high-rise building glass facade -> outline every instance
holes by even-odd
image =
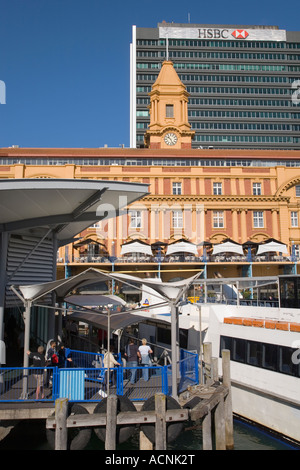
[[[189,103],[189,121],[196,135],[191,147],[278,149],[300,149],[300,32],[291,32],[280,29],[276,26],[213,25],[161,23],[155,28],[140,28],[133,26],[131,50],[131,136],[130,147],[144,147],[144,134],[150,121],[149,114],[149,92],[158,75],[163,61],[167,58],[172,61],[179,76],[190,94]]]

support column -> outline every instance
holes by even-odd
[[[178,366],[177,362],[179,357],[179,343],[178,320],[178,309],[172,302],[171,307],[171,348],[172,370],[172,397],[177,400],[178,396],[177,391],[177,386]]]

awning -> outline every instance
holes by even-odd
[[[130,242],[122,245],[121,251],[121,255],[127,254],[130,253],[140,253],[152,256],[152,251],[150,246],[144,243],[137,241],[133,242]]]
[[[270,242],[263,244],[259,245],[256,255],[257,255],[268,252],[278,252],[286,254],[288,254],[287,246],[284,244],[274,241],[270,241]]]
[[[243,249],[242,245],[237,244],[233,242],[228,241],[217,245],[214,245],[212,255],[214,255],[227,252],[234,253],[242,255],[244,255]]]
[[[76,243],[74,243],[74,248],[79,248],[79,247],[91,244],[100,245],[105,251],[106,249],[106,248],[105,244],[100,242],[96,240],[90,239],[92,238],[86,238],[88,239],[83,239]]]
[[[139,183],[131,183],[115,181],[96,180],[50,179],[10,179],[0,180],[0,232],[15,232],[20,233],[27,230],[31,233],[32,229],[37,228],[45,233],[50,229],[55,230],[56,236],[59,242],[72,240],[74,236],[80,233],[95,222],[105,218],[113,218],[119,215],[121,211],[130,204],[148,194],[148,185]]]
[[[65,302],[75,305],[85,307],[83,306],[90,307],[95,307],[111,305],[126,305],[126,302],[121,298],[117,296],[113,295],[89,294],[81,294],[77,295],[71,295],[64,298]]]
[[[199,277],[202,273],[199,273],[192,277],[181,281],[169,283],[160,281],[156,279],[139,278],[134,276],[118,273],[109,273],[103,272],[94,268],[90,268],[75,276],[56,281],[32,285],[25,285],[17,286],[22,295],[24,300],[35,302],[44,296],[50,293],[55,293],[58,299],[63,300],[72,291],[77,288],[99,281],[115,280],[124,283],[122,284],[136,287],[136,285],[143,286],[141,285],[148,286],[160,293],[167,301],[178,301],[187,288],[191,285],[193,281]]]
[[[133,313],[123,312],[117,313],[110,313],[110,328],[112,332],[117,330],[126,328],[128,326],[136,323],[147,322],[148,318],[144,316],[137,315]],[[108,319],[107,314],[93,313],[86,311],[81,312],[75,312],[67,316],[69,319],[83,322],[91,325],[97,328],[107,330],[108,324]],[[165,324],[170,324],[170,322],[158,319],[157,322]]]
[[[181,242],[176,242],[173,244],[169,245],[167,250],[166,255],[169,255],[177,253],[188,253],[196,255],[198,255],[197,247],[193,243],[184,241],[179,241]]]

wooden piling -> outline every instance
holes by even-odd
[[[205,383],[207,384],[212,383],[212,372],[211,368],[212,362],[212,343],[204,343],[203,346],[203,351],[204,369]]]
[[[203,417],[202,424],[202,440],[203,450],[212,450],[212,432],[211,423],[212,425],[211,418],[211,413],[210,411]]]
[[[155,434],[155,450],[167,450],[166,437],[166,395],[162,394],[163,393],[159,393],[155,395],[155,409],[156,413]]]
[[[224,405],[225,409],[225,423],[226,445],[226,449],[231,451],[234,447],[233,424],[232,401],[231,381],[230,368],[230,350],[222,350],[222,363],[223,385],[228,389],[228,393],[225,399]]]
[[[56,400],[55,405],[55,450],[67,450],[67,437],[68,431],[67,426],[68,404],[68,398],[61,398]]]
[[[105,450],[116,450],[116,438],[117,416],[117,401],[118,399],[116,395],[110,395],[107,397],[107,401],[106,424],[106,431],[105,446]]]
[[[216,450],[224,450],[226,449],[225,428],[225,418],[224,399],[221,395],[220,399],[215,408],[214,414],[215,432]]]

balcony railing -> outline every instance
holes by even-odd
[[[290,256],[271,255],[263,256],[253,256],[250,258],[249,256],[219,255],[214,256],[210,255],[204,256],[176,255],[171,256],[163,256],[160,258],[157,257],[141,256],[117,257],[113,259],[109,257],[95,256],[57,257],[57,263],[62,264],[78,263],[79,264],[85,263],[86,264],[104,264],[149,263],[202,263],[242,263],[258,262],[287,263],[294,263],[300,261],[300,257]]]

